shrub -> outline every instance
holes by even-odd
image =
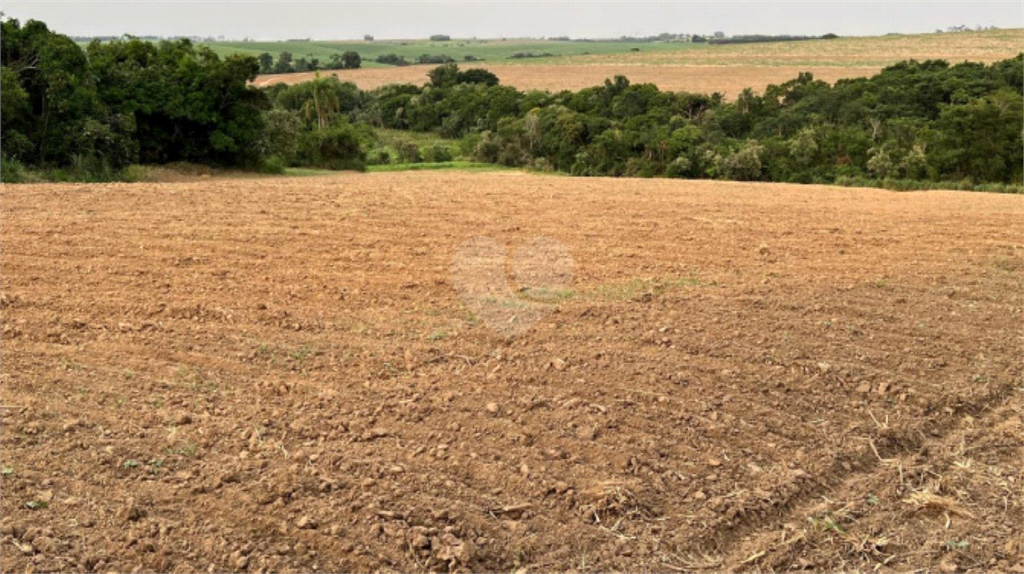
[[[483,84],[487,86],[494,86],[499,84],[499,78],[493,73],[484,69],[471,69],[457,73],[457,83],[461,84],[468,83]]]
[[[302,164],[306,166],[340,170],[349,169],[361,171],[365,170],[365,155],[360,147],[358,137],[353,127],[348,124],[339,124],[321,130],[304,133],[300,139],[298,154]]]
[[[377,149],[369,154],[367,162],[372,165],[385,165],[391,163],[391,156],[389,151],[385,149]]]
[[[545,157],[538,157],[531,162],[530,167],[533,170],[543,172],[550,172],[554,171],[554,167],[552,163]]]
[[[148,177],[148,169],[144,166],[136,164],[133,164],[126,167],[122,170],[120,180],[127,182],[136,182],[145,181]]]
[[[754,140],[749,140],[743,148],[726,156],[719,156],[716,160],[715,165],[717,173],[728,179],[743,181],[754,181],[760,179],[762,168],[761,154],[765,148]]]
[[[665,172],[665,176],[672,178],[685,178],[689,173],[691,165],[689,158],[683,155],[670,162]]]
[[[377,57],[376,60],[377,63],[386,64],[397,66],[406,66],[410,64],[404,57],[392,53],[383,55]]]
[[[499,155],[502,150],[501,146],[496,137],[490,131],[484,131],[479,137],[474,148],[473,154],[473,158],[484,163],[497,163]]]
[[[271,174],[275,174],[279,175],[284,174],[286,170],[287,162],[280,156],[275,155],[264,159],[257,167],[257,171],[261,173]]]
[[[418,163],[423,161],[420,151],[419,146],[413,142],[406,140],[401,140],[395,144],[397,155],[401,163]]]
[[[433,145],[424,152],[424,160],[430,162],[448,162],[453,160],[453,155],[447,147],[439,145]]]
[[[297,153],[302,131],[303,121],[298,111],[276,108],[263,113],[264,129],[257,143],[261,157],[268,157],[276,156],[287,163]]]
[[[443,64],[455,62],[455,60],[449,56],[444,54],[438,55],[433,55],[423,54],[418,59],[419,63],[424,64]]]
[[[480,133],[471,133],[462,138],[459,143],[459,147],[460,155],[464,157],[474,157],[475,155],[476,149],[481,139]]]
[[[0,182],[7,183],[21,183],[26,181],[26,170],[23,164],[15,159],[8,158],[4,155],[0,153]]]

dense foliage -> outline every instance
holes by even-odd
[[[718,95],[663,92],[651,84],[632,85],[624,76],[578,92],[524,92],[492,82],[469,82],[453,64],[434,69],[428,86],[388,86],[366,93],[355,116],[385,128],[437,133],[448,138],[472,137],[476,159],[512,165],[537,165],[579,175],[660,176],[794,182],[833,182],[843,178],[1020,183],[1022,178],[1022,130],[1024,111],[1023,55],[1018,57],[989,65],[966,63],[951,66],[942,60],[904,62],[887,68],[874,77],[842,80],[831,86],[806,73],[784,84],[770,86],[761,94],[746,89],[731,103]]]
[[[249,84],[261,68],[297,65],[290,55],[222,58],[185,40],[154,43],[131,38],[91,43],[86,50],[37,21],[7,20],[0,35],[0,102],[3,173],[6,180],[23,167],[72,169],[109,179],[132,164],[184,161],[275,170],[290,166],[361,169],[365,163],[448,161],[456,154],[479,161],[591,176],[654,176],[788,182],[871,183],[904,189],[926,187],[929,181],[968,187],[1021,183],[1024,160],[1024,55],[991,64],[906,61],[887,68],[874,77],[842,80],[831,86],[807,73],[759,93],[746,89],[730,102],[721,95],[665,92],[650,84],[632,84],[622,75],[582,91],[524,92],[501,84],[493,73],[447,63],[432,70],[426,85],[390,85],[365,92],[332,76],[298,84],[256,89]],[[335,57],[331,67],[358,67],[358,53]]]
[[[71,173],[73,179],[116,179],[132,164],[159,164],[179,161],[236,167],[259,168],[270,162],[333,168],[361,168],[364,155],[354,128],[333,122],[357,106],[362,95],[357,90],[320,80],[296,86],[277,102],[270,99],[267,92],[249,85],[264,64],[253,57],[232,56],[222,59],[205,47],[195,47],[188,39],[155,43],[129,37],[107,41],[94,41],[84,50],[68,37],[50,31],[43,22],[30,20],[23,26],[14,19],[3,22],[0,38],[0,118],[4,181],[15,180],[24,167]],[[354,53],[340,56],[340,66],[359,55]],[[347,67],[359,66],[353,59]]]
[[[253,145],[263,132],[262,111],[270,106],[264,94],[248,85],[259,69],[255,59],[235,56],[223,60],[205,48],[196,48],[187,40],[155,44],[133,38],[101,43],[95,40],[85,52],[68,37],[51,32],[42,22],[30,21],[22,28],[16,19],[3,22],[0,49],[2,81],[2,154],[24,165],[54,168],[73,166],[83,170],[106,173],[117,171],[132,163],[159,163],[179,160],[227,165],[249,165],[260,160]]]
[[[327,62],[323,64],[319,59],[311,57],[308,61],[305,57],[295,60],[291,52],[285,51],[279,54],[276,62],[270,53],[265,52],[256,57],[259,64],[259,74],[278,74],[313,71],[324,69],[359,69],[362,64],[362,57],[355,51],[346,51],[342,53],[332,53]]]

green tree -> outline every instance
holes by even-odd
[[[290,162],[298,151],[298,147],[303,128],[303,122],[298,112],[290,110],[276,108],[263,112],[264,129],[258,142],[261,156],[266,157],[280,156],[285,162]]]
[[[453,86],[458,83],[459,71],[457,64],[449,63],[437,67],[428,72],[428,76],[430,80],[430,84],[434,87],[441,88],[445,88]]]
[[[331,169],[348,169],[361,170],[365,169],[365,154],[360,145],[358,135],[353,127],[346,123],[332,126],[325,129],[307,132],[300,137],[298,159],[301,165]]]
[[[457,72],[456,82],[460,84],[471,83],[482,84],[488,86],[494,86],[499,84],[499,79],[496,75],[489,71],[484,69],[470,69],[463,72]]]
[[[269,53],[265,52],[256,57],[260,67],[260,74],[269,74],[273,72],[273,57]]]
[[[293,64],[293,55],[289,52],[285,51],[280,53],[278,59],[273,68],[273,72],[278,74],[285,73],[289,73],[294,71]]]
[[[359,54],[354,51],[346,51],[341,55],[342,67],[346,69],[357,69],[361,67],[362,60]]]
[[[0,117],[2,121],[0,125],[0,139],[3,143],[2,152],[6,157],[18,159],[32,153],[33,145],[27,134],[31,130],[33,122],[32,112],[28,94],[20,83],[20,79],[17,73],[6,66],[1,66],[0,71]]]
[[[1024,98],[1019,93],[1004,90],[966,104],[944,107],[936,123],[939,139],[930,149],[933,160],[944,177],[955,179],[971,177],[978,181],[999,182],[1020,182],[1023,162],[1022,131]]]
[[[812,128],[808,127],[800,131],[793,139],[789,140],[790,153],[798,166],[805,168],[809,167],[814,164],[819,147],[816,140],[816,131]]]
[[[749,140],[739,150],[724,156],[720,156],[716,163],[716,170],[723,178],[743,181],[755,181],[761,179],[763,165],[762,158],[764,147],[755,140]]]
[[[338,96],[332,88],[332,82],[327,78],[322,78],[318,72],[311,84],[311,91],[310,98],[304,103],[303,112],[309,121],[315,116],[317,120],[317,130],[322,130],[327,126],[332,115],[337,114],[339,107]]]

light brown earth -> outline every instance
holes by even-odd
[[[800,72],[812,72],[815,78],[833,83],[839,79],[872,76],[886,66],[905,60],[944,59],[952,63],[971,61],[988,63],[1016,56],[1024,45],[1024,30],[1011,29],[979,32],[842,38],[831,40],[710,46],[669,50],[652,45],[652,50],[630,53],[537,59],[514,63],[489,61],[460,64],[464,67],[485,68],[496,74],[502,83],[523,90],[576,90],[597,85],[617,75],[625,75],[634,83],[655,83],[661,90],[703,93],[720,92],[732,98],[748,87],[760,93],[770,84],[780,84],[796,77]],[[322,72],[366,89],[397,83],[423,84],[428,82],[427,74],[434,66],[371,68]],[[315,73],[258,76],[254,84],[264,86],[282,82],[290,84],[311,80]]]
[[[811,67],[779,66],[702,66],[665,64],[588,63],[571,65],[553,64],[513,65],[505,64],[487,64],[473,67],[484,67],[498,76],[502,84],[513,86],[521,90],[577,90],[602,84],[618,75],[626,76],[633,83],[652,83],[666,91],[705,93],[721,92],[728,97],[736,97],[744,88],[751,87],[761,93],[768,84],[780,84],[797,77],[799,73],[811,71],[815,78],[832,83],[843,78],[872,76],[882,67],[841,67],[816,65]],[[375,68],[321,72],[321,76],[334,75],[343,81],[351,81],[362,89],[372,89],[390,84],[403,83],[422,85],[429,82],[427,75],[433,66],[408,66],[395,68]],[[264,86],[282,82],[291,84],[312,80],[315,74],[311,72],[258,77],[254,84]]]
[[[516,173],[407,172],[265,179],[212,178],[178,183],[4,185],[0,226],[2,374],[0,393],[0,568],[4,571],[875,571],[1022,572],[1022,307],[1024,199],[1019,196],[937,191],[913,193],[813,186],[535,176]],[[488,236],[511,249],[539,235],[561,241],[576,262],[571,285],[557,294],[557,310],[509,340],[469,313],[453,287],[450,265],[458,247],[473,236]]]

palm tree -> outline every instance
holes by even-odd
[[[303,108],[307,120],[311,120],[314,113],[316,114],[318,130],[321,130],[328,125],[330,116],[338,112],[339,102],[336,92],[332,88],[332,83],[330,78],[321,78],[317,72],[315,78],[312,82],[312,92],[311,97],[305,104]]]

